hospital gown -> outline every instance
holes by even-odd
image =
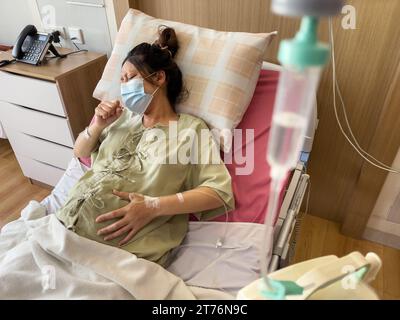
[[[95,219],[100,215],[126,206],[129,202],[120,198],[112,193],[113,189],[126,192],[134,192],[153,197],[171,195],[200,187],[211,187],[225,203],[219,208],[195,214],[199,219],[204,220],[226,213],[234,208],[234,199],[231,184],[231,178],[218,153],[217,163],[211,162],[216,146],[208,127],[202,120],[187,114],[179,114],[179,119],[171,123],[177,127],[176,134],[173,134],[172,126],[158,124],[151,128],[143,127],[141,116],[133,116],[126,108],[120,118],[104,130],[99,139],[99,147],[91,154],[92,168],[78,182],[72,189],[64,206],[56,212],[57,218],[69,229],[84,237],[116,247],[126,234],[111,241],[104,241],[102,236],[97,235],[98,230],[115,222],[119,219],[96,224]],[[188,214],[158,217],[144,227],[126,244],[120,248],[143,258],[165,266],[168,260],[169,252],[180,244],[184,238],[188,227]],[[182,155],[190,156],[192,161],[174,161]],[[191,137],[187,132],[196,132],[198,139]]]

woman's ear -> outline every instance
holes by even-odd
[[[166,74],[164,70],[161,70],[157,72],[156,77],[156,81],[158,85],[159,86],[163,86],[165,84],[166,80]]]

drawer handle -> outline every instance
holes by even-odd
[[[97,4],[81,2],[69,1],[65,2],[70,5],[82,6],[91,7],[99,8],[103,8],[106,6],[103,4]]]

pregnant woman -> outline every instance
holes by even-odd
[[[159,39],[154,44],[142,43],[130,51],[123,64],[121,75],[121,101],[104,101],[96,108],[94,121],[77,139],[74,149],[76,157],[92,157],[92,167],[79,181],[70,192],[66,204],[55,213],[65,227],[86,238],[126,250],[140,257],[164,266],[168,265],[168,252],[180,244],[187,231],[189,214],[194,213],[200,219],[209,219],[233,209],[234,203],[230,176],[219,155],[218,149],[206,124],[201,120],[190,115],[176,112],[175,107],[184,92],[182,74],[174,60],[179,47],[174,29],[162,28]],[[180,161],[187,150],[188,140],[184,132],[194,132],[197,138],[192,140],[195,152],[190,153],[190,159],[208,161]],[[166,149],[166,163],[155,160],[155,153]]]

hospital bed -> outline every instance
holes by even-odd
[[[259,277],[259,258],[265,227],[260,220],[256,223],[249,221],[232,222],[224,223],[225,217],[217,221],[206,222],[190,221],[188,234],[180,247],[173,250],[172,257],[168,270],[181,278],[189,285],[214,289],[225,291],[233,295],[241,288]],[[274,232],[274,240],[272,256],[269,269],[274,271],[290,264],[295,251],[296,237],[301,219],[301,209],[309,183],[309,176],[306,172],[308,158],[312,148],[312,143],[317,124],[316,107],[308,134],[297,168],[292,172],[284,189],[279,217]],[[89,168],[80,161],[74,158],[63,176],[50,195],[40,203],[46,207],[48,214],[54,213],[66,200],[68,192],[79,179]],[[280,66],[265,62],[262,70],[278,73]],[[225,238],[221,248],[215,245],[222,233]],[[263,201],[268,202],[268,193],[263,193]],[[262,160],[265,162],[265,153]]]

